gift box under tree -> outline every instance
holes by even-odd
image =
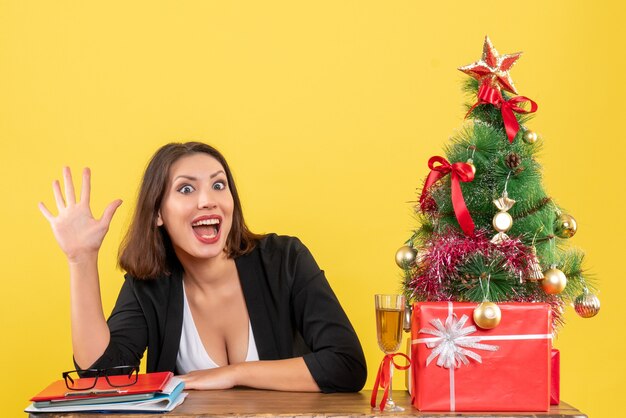
[[[550,375],[550,405],[559,405],[560,401],[560,353],[558,349],[552,348],[551,354]],[[405,382],[406,388],[410,395],[414,394],[412,390],[414,384],[413,381],[413,372],[412,367],[410,364],[406,374],[406,378]],[[406,339],[406,354],[410,359],[411,353],[411,338]],[[409,332],[411,331],[409,327]]]
[[[411,357],[412,401],[414,406],[423,411],[547,411],[550,405],[551,321],[549,305],[541,303],[505,303],[500,305],[502,319],[498,327],[488,330],[478,328],[472,318],[476,303],[426,302],[415,304],[413,310],[411,340]]]

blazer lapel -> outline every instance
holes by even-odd
[[[236,258],[235,261],[254,336],[260,360],[269,360],[280,359],[275,329],[270,325],[274,323],[273,317],[269,311],[273,303],[267,298],[271,298],[266,288],[262,284],[265,280],[265,272],[262,265],[258,245],[252,252]]]
[[[161,345],[162,349],[158,362],[157,370],[175,370],[176,366],[176,358],[177,358],[182,330],[184,299],[182,284],[182,273],[177,269],[169,279],[170,284],[165,317],[165,324],[163,330]]]

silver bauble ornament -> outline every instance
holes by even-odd
[[[493,217],[492,224],[495,230],[499,232],[507,232],[511,228],[513,223],[513,219],[511,215],[507,212],[499,212]]]
[[[417,251],[409,246],[405,245],[405,246],[400,247],[397,251],[395,255],[396,264],[401,268],[405,269],[409,267],[414,263],[417,256]]]
[[[493,200],[494,205],[498,208],[499,212],[495,214],[492,220],[492,224],[494,228],[498,233],[492,238],[491,242],[495,244],[501,244],[509,239],[505,232],[511,228],[513,224],[513,218],[507,211],[514,205],[516,201],[508,198],[508,194],[506,190],[504,190],[502,195],[500,198]]]
[[[474,309],[473,314],[473,319],[477,326],[483,329],[491,329],[496,327],[500,323],[501,319],[501,311],[497,304],[490,302],[486,301],[481,303]]]
[[[598,314],[600,307],[600,301],[597,296],[586,291],[586,292],[580,295],[575,299],[574,304],[574,309],[578,315],[584,318],[590,318]]]
[[[411,326],[412,310],[412,306],[408,303],[405,307],[404,317],[403,324],[403,328],[406,333],[411,332]]]

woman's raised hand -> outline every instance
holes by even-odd
[[[101,219],[94,219],[90,207],[90,169],[84,168],[82,176],[82,187],[80,201],[77,202],[70,169],[66,166],[63,171],[65,199],[58,180],[53,181],[53,192],[58,210],[56,218],[41,201],[39,204],[39,208],[46,219],[50,222],[54,235],[62,250],[66,255],[69,262],[74,263],[84,261],[92,257],[96,256],[107,232],[112,218],[117,208],[121,205],[122,201],[118,199],[110,203],[105,209]]]

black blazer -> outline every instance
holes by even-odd
[[[306,247],[296,238],[270,234],[261,239],[253,251],[235,259],[260,360],[284,359],[302,356],[315,381],[323,392],[360,391],[365,383],[367,373],[365,359],[358,337],[319,267]],[[139,280],[127,275],[108,323],[111,336],[109,346],[91,368],[104,368],[119,365],[138,365],[147,346],[148,351],[147,372],[170,371],[175,372],[183,319],[183,293],[181,272],[176,272],[170,276],[149,280]]]

